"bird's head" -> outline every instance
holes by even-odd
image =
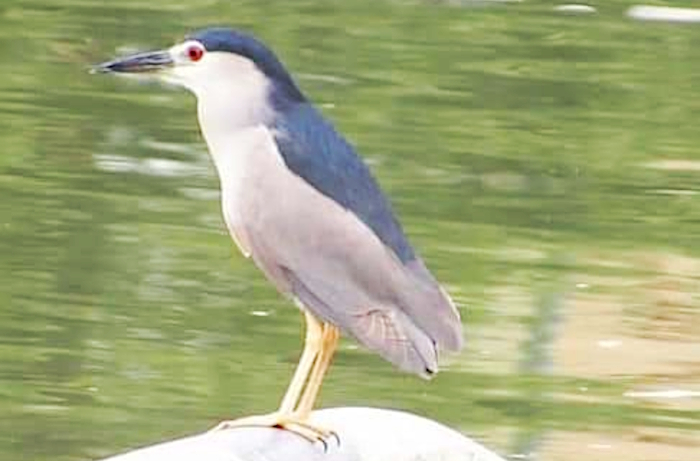
[[[94,66],[94,72],[128,74],[152,77],[186,88],[195,94],[200,101],[222,102],[246,106],[239,108],[249,111],[263,110],[264,105],[273,110],[282,105],[305,101],[304,97],[283,65],[269,48],[253,36],[243,32],[225,28],[209,28],[188,35],[185,40],[166,49],[135,54],[123,57]]]

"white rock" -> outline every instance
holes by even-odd
[[[241,428],[201,434],[132,451],[102,461],[301,461],[417,461],[421,460],[442,461],[505,461],[504,459],[456,431],[431,420],[407,413],[391,410],[348,407],[320,410],[313,413],[312,421],[337,433],[340,443],[333,438],[327,441],[327,449],[320,443],[313,444],[290,432],[272,428]]]

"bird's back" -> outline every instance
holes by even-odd
[[[415,253],[408,241],[385,196],[366,165],[356,153],[354,149],[316,109],[309,102],[295,105],[277,115],[274,126],[276,133],[275,138],[279,151],[290,170],[305,180],[323,194],[354,214],[375,232],[381,241],[390,248],[402,262],[407,262],[415,258]]]

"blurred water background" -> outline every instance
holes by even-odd
[[[320,406],[368,405],[406,409],[453,426],[506,456],[541,460],[692,461],[700,460],[700,128],[700,26],[640,23],[624,16],[630,1],[600,1],[596,13],[577,15],[554,11],[555,2],[379,1],[3,0],[0,4],[0,402],[0,460],[67,461],[92,459],[137,446],[204,430],[224,418],[274,410],[284,392],[302,345],[301,317],[233,247],[220,217],[217,180],[197,129],[193,97],[181,91],[87,74],[88,65],[130,50],[167,46],[203,25],[226,24],[254,31],[278,52],[305,91],[358,147],[388,192],[413,243],[459,303],[468,332],[468,347],[461,355],[445,357],[442,373],[430,384],[398,371],[345,340],[323,388]]]

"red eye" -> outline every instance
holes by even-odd
[[[204,51],[201,47],[195,46],[191,46],[187,51],[188,56],[191,61],[196,62],[200,60],[203,56],[204,55]]]

